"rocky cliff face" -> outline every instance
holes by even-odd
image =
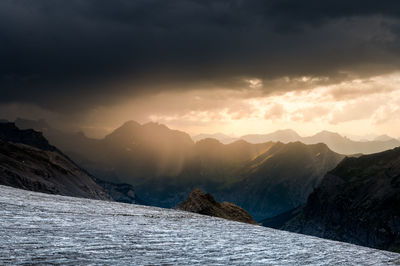
[[[11,123],[0,124],[0,184],[28,190],[53,194],[90,198],[94,199],[111,200],[107,192],[95,183],[93,179],[83,170],[49,143],[40,133],[33,130],[20,130]]]
[[[282,228],[286,230],[372,247],[400,252],[400,147],[385,152],[353,158],[346,158],[333,170],[326,175],[320,185],[309,197],[307,203],[302,209],[301,213],[286,223]]]
[[[178,205],[177,209],[206,215],[213,216],[236,221],[253,224],[257,224],[255,220],[245,210],[234,204],[228,202],[224,202],[220,203],[215,200],[211,194],[207,194],[203,192],[199,189],[194,189],[190,194],[186,200]]]

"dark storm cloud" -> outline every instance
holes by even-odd
[[[360,66],[379,65],[381,71],[397,68],[399,47],[398,32],[399,1],[294,1],[282,0],[268,1],[256,0],[252,1],[158,0],[70,0],[66,1],[48,0],[2,0],[0,6],[0,102],[28,102],[54,110],[79,110],[102,104],[106,104],[127,96],[159,90],[190,88],[203,84],[230,87],[241,87],[243,78],[271,79],[286,76],[297,76],[301,75],[324,76],[334,79],[343,78],[341,70],[367,71]]]

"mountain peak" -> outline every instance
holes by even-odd
[[[22,130],[17,127],[14,123],[8,122],[10,123],[0,123],[0,139],[7,141],[15,142],[24,144],[28,145],[44,150],[55,151],[56,149],[54,146],[50,145],[46,138],[44,138],[42,133],[31,129]]]
[[[395,140],[395,139],[385,134],[383,135],[381,135],[375,138],[374,137],[374,141],[386,141]]]
[[[21,129],[32,129],[43,132],[49,129],[50,127],[48,123],[47,123],[45,119],[32,120],[18,117],[14,122],[17,127]]]
[[[339,133],[325,130],[323,130],[314,135],[320,135],[333,136],[337,136],[342,137]]]
[[[128,128],[137,127],[141,125],[137,122],[133,120],[128,120],[130,121],[127,121],[121,126],[118,128]]]
[[[280,129],[282,130],[278,130],[272,133],[274,133],[287,134],[300,137],[300,136],[297,132],[292,129]]]
[[[241,139],[243,139],[250,143],[261,143],[265,142],[274,141],[275,142],[280,141],[284,143],[287,143],[301,140],[301,136],[298,133],[291,129],[285,129],[281,130],[278,130],[271,133],[265,134],[251,134],[242,136]]]
[[[203,139],[202,139],[196,142],[196,145],[223,145],[218,139],[212,138],[205,138]]]
[[[225,144],[229,144],[233,142],[238,139],[235,137],[231,136],[221,133],[214,133],[212,134],[200,134],[192,136],[192,139],[196,142],[197,142],[203,139],[211,138],[216,139],[222,143]]]
[[[143,123],[143,128],[153,129],[170,130],[172,129],[169,128],[165,125],[160,123],[154,122],[149,122],[144,124]]]
[[[135,121],[131,120],[126,122],[122,125],[106,136],[105,139],[122,139],[126,140],[127,139],[129,140],[134,132],[141,128],[141,125]]]

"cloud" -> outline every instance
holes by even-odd
[[[265,112],[264,117],[266,119],[271,119],[271,120],[275,119],[279,119],[283,117],[283,116],[286,112],[285,108],[280,104],[275,103]]]
[[[349,79],[349,74],[359,76],[383,73],[399,67],[399,38],[398,1],[301,1],[275,0],[271,1],[185,0],[117,0],[113,1],[97,0],[80,1],[76,0],[55,1],[49,0],[5,0],[0,2],[0,103],[18,102],[37,105],[45,109],[65,114],[78,114],[101,106],[114,105],[129,98],[169,91],[206,90],[225,89],[246,90],[253,94],[265,95],[309,88],[316,85],[337,83]],[[302,82],[303,77],[311,78]]]

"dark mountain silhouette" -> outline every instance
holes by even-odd
[[[238,138],[233,137],[220,133],[216,133],[214,134],[199,134],[192,137],[193,141],[197,142],[201,140],[210,138],[215,139],[224,144],[229,144],[233,142],[238,140]]]
[[[288,221],[282,228],[291,231],[373,247],[400,252],[400,148],[390,150],[375,154],[362,156],[358,158],[346,158],[334,169],[327,174],[321,183],[309,197],[307,202],[298,215]]]
[[[207,194],[203,192],[199,189],[194,189],[186,199],[176,207],[178,209],[210,216],[213,216],[236,221],[253,224],[257,224],[257,222],[252,218],[250,214],[243,209],[236,205],[228,202],[224,202],[220,203],[216,201],[212,195],[207,193]]]
[[[242,136],[241,139],[251,143],[260,143],[272,141],[275,142],[280,142],[287,143],[292,142],[301,141],[301,136],[297,134],[294,130],[288,129],[284,129],[286,130],[280,130],[267,134],[251,134]]]
[[[48,143],[41,133],[33,130],[20,130],[12,123],[0,123],[0,184],[40,192],[97,199],[112,200],[106,191],[96,184],[89,175],[56,148]]]
[[[326,131],[323,131],[311,137],[306,137],[302,139],[302,142],[308,144],[319,143],[323,143],[327,144],[329,148],[336,152],[349,155],[359,153],[366,154],[370,154],[387,150],[396,147],[400,146],[400,142],[394,139],[382,141],[354,141],[340,135],[339,134]]]
[[[195,148],[182,171],[178,176],[170,177],[155,178],[147,182],[135,185],[136,190],[142,192],[141,196],[153,205],[168,207],[173,206],[184,198],[192,189],[199,186],[213,194],[219,201],[228,201],[238,205],[249,211],[257,220],[280,213],[304,203],[314,187],[318,185],[325,173],[335,167],[344,156],[331,152],[325,144],[307,145],[298,142],[287,144],[270,142],[262,144],[251,144],[242,140],[226,145],[212,139],[206,139],[196,143]]]
[[[250,144],[242,139],[226,145],[214,139],[204,139],[194,143],[186,133],[170,129],[163,125],[152,123],[142,125],[130,120],[103,139],[91,139],[82,134],[65,134],[51,139],[55,143],[77,162],[100,179],[114,183],[125,183],[133,186],[139,198],[151,205],[163,207],[172,207],[183,201],[188,193],[198,186],[210,192],[220,201],[229,201],[246,209],[257,219],[262,219],[293,208],[305,202],[309,194],[327,171],[333,169],[343,157],[331,151],[323,144],[307,146],[301,143],[283,143],[269,142],[257,144]],[[47,132],[56,132],[49,129]]]
[[[394,140],[396,139],[385,134],[383,135],[377,136],[377,137],[373,139],[376,141],[387,141]]]
[[[292,130],[280,130],[269,134],[250,135],[242,136],[241,138],[251,143],[260,143],[268,141],[279,141],[285,143],[300,141],[306,144],[311,144],[324,143],[332,150],[338,153],[347,155],[360,154],[369,154],[383,151],[400,146],[400,141],[389,137],[389,138],[382,136],[379,138],[372,141],[354,141],[348,138],[344,137],[337,133],[327,131],[323,131],[308,137],[302,137]]]
[[[50,145],[48,141],[43,136],[41,132],[38,132],[32,129],[21,130],[16,127],[14,123],[0,123],[0,139],[5,140],[3,141],[8,141],[25,144],[40,149],[48,151],[55,151],[57,150],[54,146]]]
[[[386,135],[382,135],[371,141],[354,141],[337,133],[326,131],[322,131],[312,136],[302,137],[294,131],[290,129],[280,130],[267,134],[253,134],[240,137],[242,139],[253,144],[258,144],[271,141],[276,142],[281,142],[286,143],[298,141],[307,144],[312,144],[325,143],[333,151],[338,153],[347,155],[362,154],[370,154],[380,152],[400,146],[400,139],[392,138]],[[84,142],[89,142],[94,140],[86,137],[85,137],[83,133],[75,134],[67,134],[61,131],[50,128],[44,120],[28,120],[20,118],[16,120],[16,125],[22,129],[27,129],[31,128],[43,132],[45,136],[63,150],[76,143],[85,144]],[[195,141],[211,137],[218,140],[222,143],[233,143],[226,140],[223,134],[200,134],[199,137],[194,137]]]
[[[91,172],[103,179],[114,182],[127,183],[131,183],[132,179],[144,181],[145,179],[156,176],[171,175],[176,175],[180,171],[189,151],[194,144],[189,135],[183,132],[169,129],[166,126],[155,123],[149,123],[141,125],[134,121],[128,121],[103,139],[94,139],[86,137],[83,133],[67,133],[51,128],[45,131],[46,136],[61,149]],[[33,124],[28,120],[20,120],[20,126],[24,128]],[[35,129],[40,130],[40,126],[36,125]]]
[[[47,132],[54,129],[47,123],[45,119],[31,120],[18,117],[14,122],[17,127],[23,129],[32,129],[37,130],[41,132]]]
[[[331,170],[342,160],[344,156],[333,152],[324,144],[307,145],[297,142],[285,144],[279,142],[271,146],[268,150],[246,163],[237,173],[242,178],[227,189],[224,198],[235,203],[249,211],[256,219],[260,219],[278,214],[298,206],[302,204],[306,201],[308,196],[320,182],[327,171]]]

